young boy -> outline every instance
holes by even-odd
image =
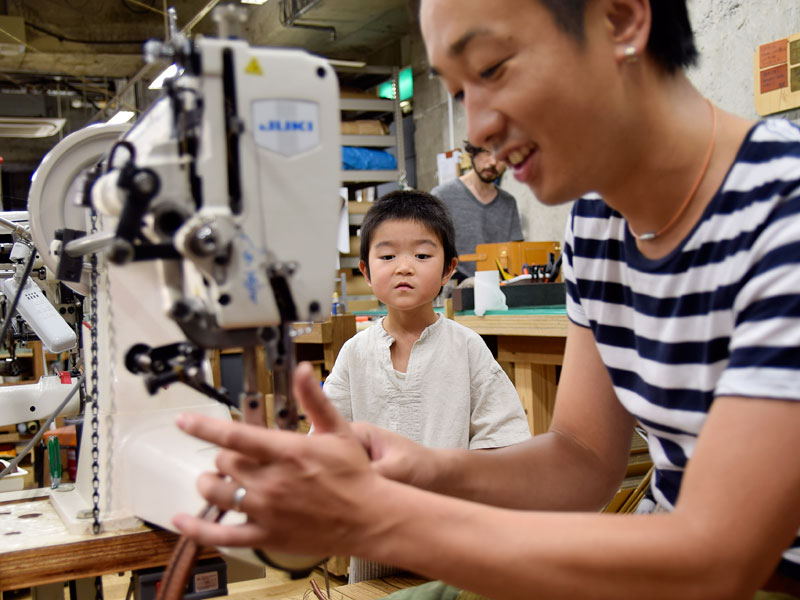
[[[325,394],[347,420],[373,423],[401,434],[422,445],[441,448],[486,449],[511,445],[529,439],[530,431],[515,388],[478,334],[463,326],[434,312],[433,301],[453,273],[457,265],[454,228],[446,206],[432,195],[418,191],[396,191],[381,197],[367,213],[361,227],[360,269],[378,299],[387,306],[387,317],[345,342],[324,385]],[[387,575],[381,566],[354,559],[351,563],[350,582]]]

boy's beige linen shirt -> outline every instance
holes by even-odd
[[[474,449],[501,447],[521,442],[530,437],[528,425],[516,390],[479,335],[452,320],[439,316],[437,321],[425,329],[413,346],[405,375],[394,370],[389,350],[394,340],[384,329],[382,320],[348,340],[342,348],[334,366],[324,385],[325,394],[347,420],[368,422],[401,434],[428,447]]]

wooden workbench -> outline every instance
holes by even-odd
[[[143,525],[136,529],[95,535],[70,534],[66,529],[50,503],[47,489],[4,494],[15,499],[0,502],[0,538],[4,541],[0,550],[0,591],[28,588],[120,572],[167,565],[177,537],[171,532],[152,529]],[[260,600],[278,598],[282,600],[304,600],[311,589],[309,582],[291,581],[276,584],[270,577],[230,585],[228,597],[237,600]],[[426,581],[410,576],[391,577],[335,587],[334,597],[344,600],[366,600],[382,598],[400,589],[421,584]],[[215,550],[208,548],[201,553],[201,558],[219,556]],[[324,588],[322,576],[315,571],[313,578]]]
[[[178,535],[164,530],[155,530],[143,525],[135,529],[94,535],[90,534],[73,534],[68,531],[49,501],[48,490],[28,490],[24,492],[9,492],[0,497],[0,538],[2,542],[0,549],[0,591],[32,587],[119,572],[167,565]],[[200,558],[219,556],[215,549],[205,549]]]
[[[3,541],[0,547],[0,591],[28,588],[158,566],[166,566],[178,536],[168,531],[152,529],[143,525],[135,529],[94,535],[69,533],[49,501],[49,490],[39,489],[20,492],[9,492],[0,496],[0,537]],[[238,600],[249,600],[279,597],[283,600],[302,600],[311,588],[309,582],[289,581],[276,585],[273,578],[258,579],[231,585],[228,597]],[[336,587],[336,598],[362,600],[381,598],[403,588],[424,583],[424,580],[411,577],[390,577],[383,579]],[[201,554],[200,558],[219,556],[216,550],[207,547]],[[314,578],[320,586],[324,586],[322,576],[315,572]]]
[[[535,435],[548,431],[554,407],[557,385],[557,366],[562,364],[567,332],[568,319],[564,307],[544,307],[525,309],[510,309],[506,311],[489,311],[480,317],[471,312],[455,313],[453,317],[455,321],[485,336],[497,336],[497,361],[511,364],[514,383],[526,413],[531,433]]]

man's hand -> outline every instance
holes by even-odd
[[[367,423],[356,422],[351,424],[351,430],[358,438],[368,453],[372,462],[372,468],[383,477],[424,489],[430,489],[436,479],[436,465],[437,451],[425,447],[397,434]]]
[[[177,515],[172,522],[179,531],[203,545],[216,546],[247,546],[307,554],[353,553],[374,531],[376,520],[370,510],[370,499],[385,492],[381,488],[390,483],[378,475],[370,466],[370,460],[361,440],[324,397],[309,365],[301,364],[297,370],[293,387],[318,435],[307,436],[291,432],[270,430],[246,424],[223,421],[195,414],[183,414],[178,421],[179,427],[189,434],[222,447],[216,461],[218,473],[205,473],[198,478],[197,486],[200,493],[207,501],[225,510],[238,510],[247,514],[248,522],[238,525],[226,525],[205,521],[189,515]],[[234,494],[240,486],[247,490],[238,507],[234,503]]]

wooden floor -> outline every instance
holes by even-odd
[[[295,597],[302,598],[306,590],[311,590],[310,579],[314,579],[321,589],[325,589],[325,579],[321,571],[312,573],[310,577],[293,581],[283,572],[268,569],[265,578],[228,584],[229,597],[239,600],[282,600]],[[120,574],[116,574],[103,576],[103,590],[104,600],[125,600],[131,580],[131,572],[127,572]],[[27,589],[17,592],[5,592],[2,600],[31,600],[31,594]],[[346,583],[345,579],[331,578],[331,588],[339,587]],[[69,591],[65,586],[64,595],[65,600],[69,600]]]
[[[267,568],[266,577],[259,579],[228,584],[228,598],[236,600],[314,600],[310,579],[314,580],[325,593],[325,579],[321,570],[315,570],[310,577],[293,581],[283,572]],[[375,600],[383,598],[400,589],[423,583],[425,581],[411,577],[393,577],[350,585],[346,585],[346,580],[336,577],[330,577],[331,600]],[[103,576],[103,584],[104,600],[126,600],[128,589],[131,579],[131,572]],[[31,600],[31,595],[27,589],[3,593],[3,600]],[[64,598],[69,600],[69,592],[65,587]]]

